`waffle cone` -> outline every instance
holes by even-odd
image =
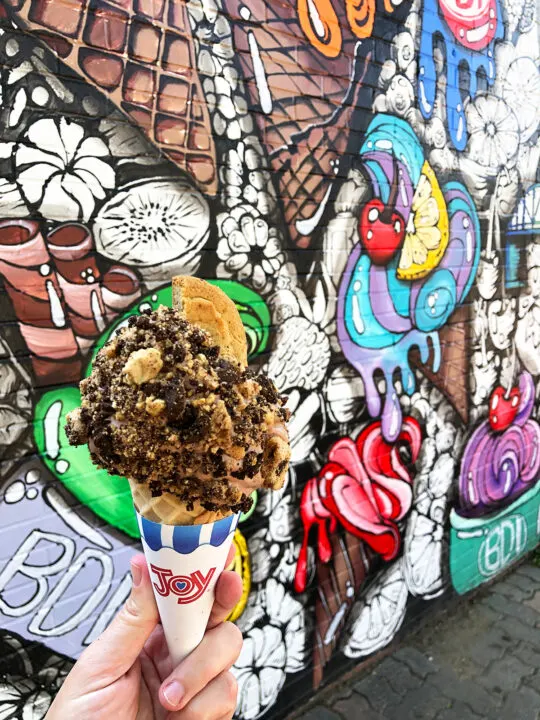
[[[154,498],[148,484],[140,483],[130,479],[129,482],[134,504],[140,515],[153,522],[165,525],[181,526],[213,523],[233,513],[229,511],[217,511],[213,512],[205,509],[198,501],[193,502],[193,510],[188,510],[185,503],[172,493],[165,492]]]

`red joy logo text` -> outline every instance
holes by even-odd
[[[165,597],[172,593],[177,596],[177,600],[178,604],[188,604],[193,602],[201,597],[207,589],[212,578],[215,572],[216,568],[210,568],[206,575],[198,570],[188,575],[173,575],[171,570],[159,567],[152,564],[150,566],[151,572],[157,576],[157,582],[152,583],[158,594]]]

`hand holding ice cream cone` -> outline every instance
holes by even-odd
[[[284,484],[290,455],[286,423],[289,413],[273,382],[264,375],[256,375],[247,368],[247,341],[236,305],[219,289],[195,278],[173,278],[173,309],[161,307],[155,312],[136,316],[98,353],[90,376],[81,382],[82,406],[68,416],[67,435],[72,444],[88,443],[94,462],[111,472],[129,478],[156,598],[171,653],[178,662],[197,646],[203,636],[212,603],[214,586],[222,570],[240,513],[250,509],[250,495],[255,488],[279,489]]]
[[[86,649],[68,676],[47,714],[47,720],[64,720],[68,718],[114,718],[118,720],[141,718],[164,720],[172,712],[178,712],[178,717],[209,720],[232,717],[236,703],[236,682],[229,669],[240,653],[242,640],[240,631],[230,623],[223,622],[240,597],[241,583],[237,573],[224,572],[217,583],[215,600],[202,642],[192,655],[176,666],[172,663],[159,619],[150,577],[144,557],[139,555],[132,559],[133,589],[124,607],[100,637]]]

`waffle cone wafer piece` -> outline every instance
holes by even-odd
[[[155,523],[175,526],[196,525],[216,522],[231,514],[227,512],[206,510],[199,502],[195,502],[191,510],[187,509],[187,504],[171,493],[164,492],[160,496],[154,497],[151,490],[147,484],[138,482],[134,480],[129,480],[130,487],[135,508],[140,515]]]
[[[236,362],[243,367],[247,367],[247,342],[243,324],[235,304],[222,290],[197,278],[186,276],[175,276],[172,281],[173,307],[181,312],[184,317],[190,322],[206,331],[220,348],[222,356]]]

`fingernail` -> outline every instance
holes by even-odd
[[[163,695],[168,703],[172,706],[177,707],[182,699],[184,693],[184,689],[180,683],[176,681],[172,681],[166,685],[163,689]]]
[[[132,576],[133,586],[137,587],[141,583],[142,577],[142,568],[137,564],[131,564],[131,572]]]

